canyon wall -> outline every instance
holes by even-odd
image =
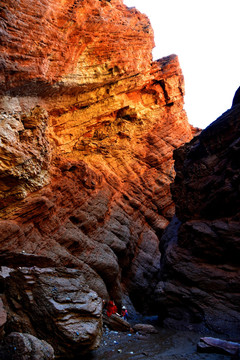
[[[184,85],[182,73],[175,54],[152,63],[153,32],[148,19],[134,8],[127,8],[121,0],[51,0],[21,1],[6,0],[1,8],[0,140],[0,261],[2,268],[0,279],[1,298],[0,309],[0,327],[2,335],[12,332],[28,333],[50,342],[56,353],[69,357],[76,353],[93,349],[99,344],[102,326],[102,299],[113,299],[121,307],[123,297],[130,299],[139,311],[155,311],[155,289],[159,281],[160,258],[159,239],[174,215],[175,208],[170,191],[170,184],[175,177],[173,150],[192,139],[192,131],[183,108]]]
[[[162,254],[161,265],[161,278],[156,291],[156,299],[159,303],[159,314],[165,325],[181,328],[201,330],[206,329],[229,336],[237,337],[240,329],[240,296],[239,292],[240,274],[239,264],[240,248],[240,199],[239,195],[240,173],[240,107],[236,94],[232,108],[226,112],[190,142],[174,152],[176,175],[175,181],[172,185],[172,192],[176,207],[176,215],[162,237],[160,244]]]

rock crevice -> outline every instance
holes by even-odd
[[[177,215],[166,230],[160,243],[162,255],[161,264],[161,280],[157,286],[156,295],[162,310],[160,316],[166,325],[183,328],[194,328],[198,330],[206,329],[229,336],[235,337],[239,330],[239,319],[240,315],[239,300],[239,240],[240,236],[239,217],[240,204],[239,199],[239,166],[240,106],[236,105],[214,122],[197,137],[174,152],[176,175],[175,180],[171,187]]]
[[[5,333],[31,331],[32,335],[48,340],[57,352],[71,357],[74,353],[97,347],[101,330],[100,299],[114,299],[120,308],[124,296],[130,296],[137,310],[146,311],[154,306],[154,289],[159,280],[160,257],[159,238],[173,216],[175,209],[170,192],[170,185],[175,175],[173,163],[173,150],[193,138],[193,132],[183,108],[184,82],[177,56],[174,55],[152,62],[153,32],[147,17],[133,8],[127,8],[121,0],[104,1],[90,0],[69,1],[37,0],[33,3],[27,0],[14,1],[6,0],[1,10],[2,39],[0,46],[1,51],[0,142],[0,253],[1,265],[13,270],[7,278],[1,278],[7,311],[18,319],[16,327],[14,321],[6,322]],[[52,283],[60,284],[62,298],[69,287],[67,298],[84,297],[83,304],[64,302],[50,291],[50,285],[46,284],[44,276]],[[94,315],[88,299],[90,295],[95,297],[93,303],[97,304],[97,316]],[[18,280],[27,283],[26,275],[35,286],[18,288]],[[77,290],[78,282],[87,284],[88,289]],[[55,339],[50,336],[53,329],[58,333]],[[18,295],[26,299],[26,303],[17,299]],[[17,295],[9,291],[12,286]],[[45,311],[48,305],[51,313]],[[36,325],[41,319],[41,327]],[[63,276],[62,267],[67,275]]]

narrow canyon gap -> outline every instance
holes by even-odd
[[[6,0],[1,9],[0,146],[0,258],[2,269],[0,284],[1,296],[0,308],[3,314],[2,336],[11,332],[28,333],[47,341],[53,346],[55,353],[70,357],[77,353],[94,349],[99,345],[102,331],[102,300],[113,299],[119,307],[124,299],[130,299],[138,311],[159,313],[160,317],[166,316],[168,304],[169,272],[163,273],[167,263],[165,249],[159,250],[162,235],[175,213],[175,205],[169,188],[175,177],[173,151],[191,140],[197,131],[189,125],[184,108],[184,82],[177,56],[173,55],[152,62],[153,32],[147,17],[133,8],[127,8],[121,0],[81,0],[60,1],[48,0],[31,2],[27,0],[14,1]],[[197,321],[204,324],[204,315],[201,311],[202,318]],[[161,251],[165,256],[161,263]],[[186,218],[181,214],[180,221]]]

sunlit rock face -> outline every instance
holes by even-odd
[[[0,186],[0,230],[1,264],[11,268],[25,267],[54,268],[60,277],[59,269],[63,267],[80,271],[89,289],[104,299],[113,298],[117,304],[121,305],[123,292],[129,295],[138,310],[154,309],[154,289],[159,280],[160,255],[159,248],[159,238],[171,219],[175,210],[170,191],[170,183],[174,180],[173,150],[192,139],[192,131],[183,108],[184,83],[182,73],[175,54],[152,63],[153,33],[147,17],[134,9],[129,9],[119,0],[55,1],[51,0],[30,2],[26,0],[17,1],[4,1],[2,12],[1,71]],[[59,345],[49,342],[58,350],[64,352],[62,344],[68,344],[67,340]],[[100,320],[95,318],[96,330],[95,334],[99,334]],[[49,330],[40,332],[50,341]],[[61,336],[67,336],[65,331]]]
[[[194,327],[198,329],[205,328],[229,335],[235,336],[239,331],[240,317],[239,294],[240,272],[239,266],[240,246],[240,206],[239,189],[240,179],[239,168],[240,150],[239,146],[240,130],[240,107],[238,103],[225,113],[189,143],[174,152],[176,171],[176,177],[172,189],[173,197],[176,204],[176,217],[171,223],[165,232],[161,242],[162,256],[162,279],[158,285],[156,293],[159,303],[160,314],[166,324],[177,327]]]

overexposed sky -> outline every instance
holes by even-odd
[[[240,0],[123,0],[128,7],[133,7],[148,15],[154,31],[156,47],[153,51],[153,58],[157,59],[172,54],[178,55],[185,80],[185,109],[190,123],[201,128],[204,128],[231,107],[233,96],[240,84]]]

